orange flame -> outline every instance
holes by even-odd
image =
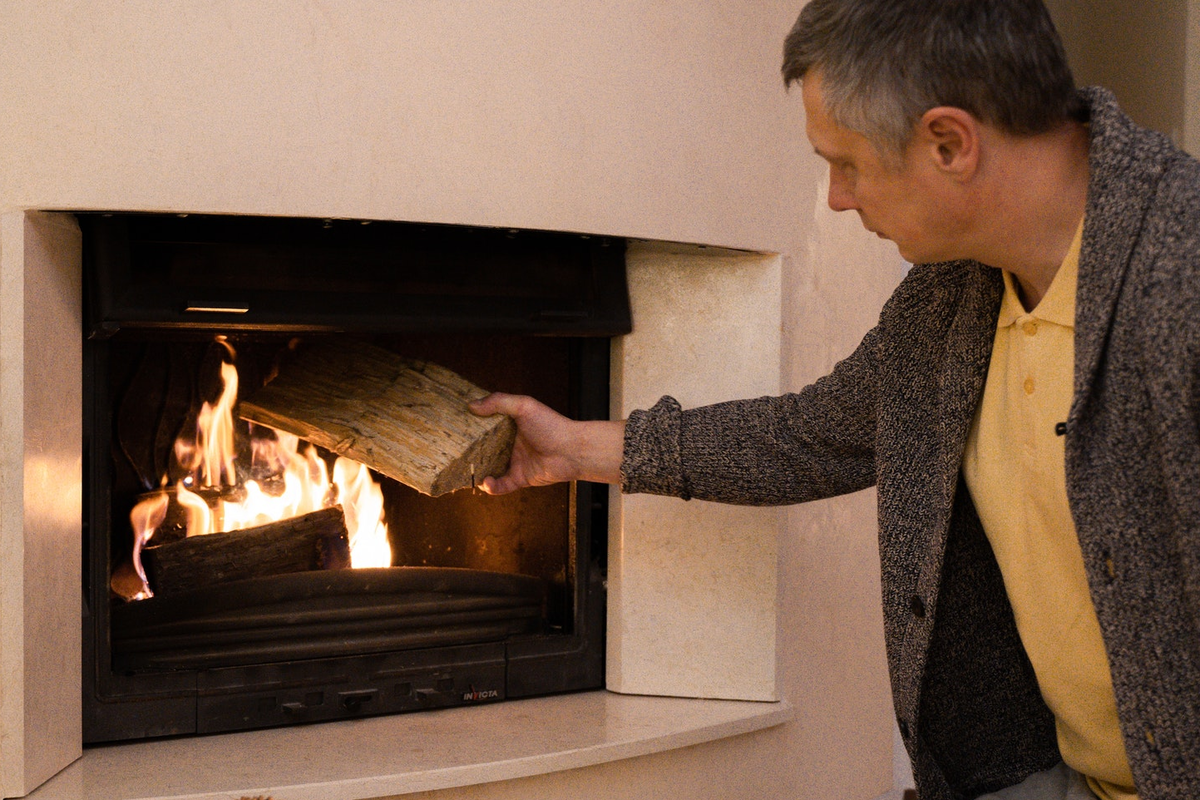
[[[132,599],[145,599],[153,596],[141,560],[141,552],[145,545],[162,524],[166,517],[169,501],[168,492],[162,491],[138,503],[131,512],[130,518],[134,533],[133,563],[138,576],[142,584],[142,588]]]
[[[390,567],[392,555],[383,514],[383,492],[363,465],[342,457],[336,460],[331,481],[327,464],[310,444],[300,451],[300,440],[294,435],[264,427],[272,436],[253,435],[260,431],[252,425],[249,464],[243,464],[243,474],[259,477],[239,480],[235,410],[237,401],[238,373],[233,363],[222,361],[223,390],[215,403],[204,402],[197,417],[194,439],[181,435],[173,445],[177,463],[189,474],[175,484],[173,496],[186,515],[186,536],[196,536],[238,530],[294,517],[336,504],[342,505],[349,535],[352,567]],[[152,596],[139,560],[142,548],[167,517],[169,496],[166,491],[137,505],[131,514],[134,536],[134,564],[145,589],[136,599]],[[218,338],[233,359],[235,352],[227,342]]]
[[[352,566],[356,568],[390,566],[391,553],[386,526],[383,521],[383,496],[379,485],[370,477],[369,470],[361,464],[341,456],[334,464],[334,482],[338,490],[338,497],[345,511],[350,544]]]
[[[187,536],[203,534],[212,532],[212,513],[208,505],[203,498],[188,490],[181,480],[176,486],[176,499],[187,512]]]
[[[237,482],[235,463],[236,452],[233,410],[236,404],[238,384],[238,374],[233,364],[223,361],[221,368],[221,375],[224,382],[223,392],[215,405],[204,403],[198,416],[196,446],[199,451],[204,487],[214,487],[225,485],[234,486]]]

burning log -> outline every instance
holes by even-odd
[[[265,387],[241,403],[241,417],[290,433],[368,466],[423,493],[434,496],[473,486],[485,476],[502,474],[507,466],[515,433],[514,421],[505,416],[478,417],[468,410],[467,403],[488,393],[447,369],[431,363],[407,359],[380,348],[362,343],[344,343],[337,345],[319,345],[302,352]]]
[[[141,555],[152,589],[156,594],[165,595],[199,587],[260,576],[329,569],[341,569],[350,567],[348,534],[342,507],[335,506],[292,518],[242,530],[193,537],[144,548]]]

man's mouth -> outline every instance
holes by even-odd
[[[866,224],[865,220],[862,221],[865,230],[876,235],[878,237],[884,239],[888,238],[882,233]]]

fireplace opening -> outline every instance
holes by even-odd
[[[583,483],[530,489],[497,498],[467,489],[433,497],[280,432],[239,418],[236,399],[221,399],[232,382],[244,398],[267,383],[291,354],[317,345],[351,352],[365,345],[452,370],[481,388],[534,394],[561,412],[579,418],[607,417],[609,339],[630,329],[622,242],[574,235],[376,222],[167,215],[84,214],[85,324],[84,739],[87,743],[248,729],[460,705],[600,687],[603,681],[606,488]],[[205,479],[196,449],[219,434],[198,431],[198,419],[224,404],[233,454],[218,479]],[[276,519],[241,510],[251,492],[278,506],[291,489],[285,464],[326,480],[315,500],[287,501],[298,516]],[[373,485],[359,507],[350,478]],[[188,536],[198,514],[215,533]],[[375,560],[351,566],[352,554],[370,550]],[[148,538],[134,530],[149,514],[153,523]]]

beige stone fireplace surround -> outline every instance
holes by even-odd
[[[327,1],[7,3],[0,6],[0,322],[0,797],[232,799],[263,794],[276,800],[512,797],[873,798],[891,785],[892,736],[880,627],[872,497],[863,495],[791,509],[747,509],[614,493],[611,511],[607,691],[233,735],[94,748],[80,754],[80,247],[72,210],[156,211],[421,221],[627,236],[634,333],[614,343],[612,413],[621,416],[670,392],[687,406],[796,388],[823,373],[858,342],[902,272],[897,257],[824,208],[823,168],[805,144],[799,98],[787,96],[777,77],[779,44],[798,10],[797,2],[629,2],[603,3]]]

